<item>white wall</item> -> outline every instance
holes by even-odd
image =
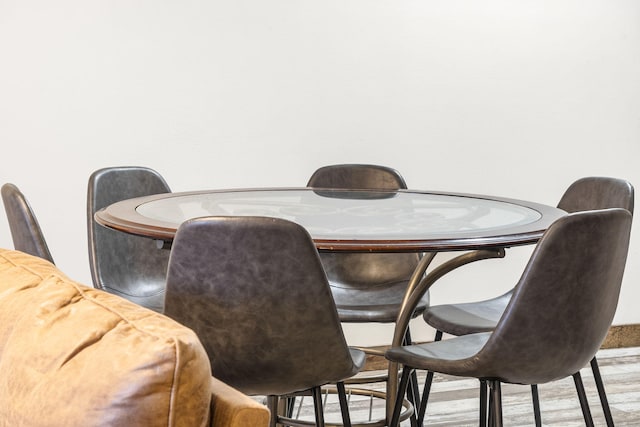
[[[166,177],[174,191],[224,187],[304,185],[313,169],[328,163],[367,162],[390,165],[401,171],[412,188],[485,193],[555,204],[568,184],[586,174],[623,177],[640,187],[640,4],[637,0],[438,1],[420,0],[292,0],[180,1],[0,0],[0,139],[3,151],[0,182],[13,182],[25,192],[39,218],[58,265],[72,277],[88,283],[85,206],[87,176],[95,169],[111,165],[139,164],[154,167]],[[512,286],[529,252],[522,248],[510,251],[506,260],[488,261],[444,280],[432,293],[434,303],[493,295]],[[639,231],[635,230],[616,324],[640,322],[637,305],[640,295]],[[351,328],[349,335],[368,344],[383,340],[369,334],[370,328]],[[5,217],[0,217],[0,247],[12,247]]]

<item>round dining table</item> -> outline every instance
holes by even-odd
[[[120,201],[96,212],[95,219],[101,225],[118,230],[167,242],[171,242],[180,224],[188,219],[206,216],[264,216],[288,219],[301,225],[309,232],[319,251],[395,252],[419,252],[464,250],[494,247],[506,247],[535,243],[551,223],[566,213],[557,208],[537,203],[500,197],[455,193],[409,190],[393,190],[387,191],[303,188],[235,189],[169,193],[148,196]]]
[[[401,345],[412,316],[410,307],[442,276],[463,265],[483,259],[503,257],[505,248],[536,243],[553,222],[568,213],[555,207],[528,201],[492,196],[458,193],[410,190],[348,190],[303,187],[291,188],[231,189],[168,193],[125,200],[113,204],[95,213],[95,220],[101,225],[123,232],[155,239],[159,242],[159,247],[169,248],[180,224],[192,218],[211,216],[261,216],[283,218],[300,224],[308,231],[319,251],[344,252],[418,252],[424,254],[409,283],[395,327],[392,346]],[[387,385],[387,418],[390,418],[398,385],[398,366],[390,361]],[[450,259],[427,273],[435,253],[463,250],[463,254]]]

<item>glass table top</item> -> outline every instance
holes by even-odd
[[[300,188],[283,188],[279,189],[246,189],[174,193],[145,197],[117,203],[96,214],[96,218],[101,224],[133,233],[170,241],[180,224],[188,219],[207,216],[262,216],[282,218],[295,222],[306,228],[320,249],[349,250],[399,250],[413,247],[423,250],[429,246],[465,249],[471,247],[525,244],[537,240],[550,223],[566,213],[553,207],[517,200],[484,196],[407,190],[387,191],[343,190]]]

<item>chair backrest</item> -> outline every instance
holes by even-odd
[[[286,220],[261,217],[207,217],[188,220],[179,227],[172,245],[165,301],[165,314],[194,330],[209,354],[214,376],[248,394],[257,395],[280,395],[346,379],[357,371],[343,335],[336,308],[313,241],[304,228]]]
[[[627,209],[633,216],[634,206],[634,188],[631,183],[626,180],[622,179],[607,177],[584,177],[572,183],[565,191],[557,205],[557,207],[564,210],[569,213],[600,209],[617,208]],[[512,294],[512,290],[505,295]]]
[[[34,213],[29,203],[22,192],[13,184],[7,183],[2,186],[1,193],[15,249],[44,259],[53,263],[53,259],[40,226]]]
[[[90,266],[93,282],[96,287],[119,295],[156,311],[161,311],[164,297],[164,284],[170,251],[159,249],[152,239],[136,236],[105,228],[96,222],[94,218],[95,212],[111,204],[125,199],[170,192],[169,186],[158,172],[144,167],[126,166],[128,167],[110,167],[97,170],[89,178],[87,197],[87,214],[89,257]]]
[[[561,209],[571,213],[579,211],[612,208],[622,208],[628,210],[632,215],[634,208],[634,187],[627,181],[622,179],[606,177],[585,177],[576,181],[569,186],[563,195],[557,206]]]
[[[383,190],[406,189],[407,187],[403,177],[396,170],[386,166],[366,164],[340,164],[324,166],[318,169],[313,173],[306,186],[320,188],[366,189],[379,189]]]
[[[535,249],[504,313],[486,345],[477,355],[478,360],[487,367],[486,372],[495,371],[495,378],[511,383],[539,384],[572,375],[586,365],[595,354],[606,336],[616,310],[628,249],[632,215],[627,210],[616,208],[594,211],[583,211],[561,218],[549,227]]]
[[[333,286],[352,288],[376,286],[386,283],[409,280],[419,260],[419,254],[398,254],[322,253],[321,258],[327,275]],[[406,189],[407,186],[402,176],[394,169],[385,166],[364,164],[340,164],[321,167],[315,171],[307,183],[307,187],[324,188],[380,190],[389,190]]]

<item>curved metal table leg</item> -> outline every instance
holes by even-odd
[[[392,346],[401,346],[416,306],[427,290],[440,278],[446,274],[464,265],[481,260],[495,258],[501,258],[505,256],[505,252],[503,248],[478,250],[462,254],[445,262],[427,274],[425,273],[436,253],[430,253],[423,256],[414,273],[407,288],[396,323],[393,337]],[[390,421],[398,391],[398,363],[390,361],[388,368],[387,395],[387,403],[386,407],[387,421]]]

